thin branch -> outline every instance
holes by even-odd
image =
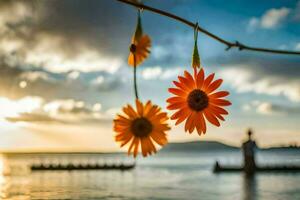
[[[197,29],[200,33],[201,32],[227,46],[228,47],[224,50],[229,50],[233,48],[237,48],[239,51],[245,50],[270,53],[280,54],[295,55],[300,55],[300,52],[294,51],[290,51],[273,49],[254,47],[248,46],[241,43],[237,41],[235,42],[231,42],[224,39],[206,30],[198,25]],[[132,1],[124,0],[116,0],[118,1],[141,9],[150,11],[173,19],[189,26],[193,28],[194,29],[196,28],[196,24],[189,21],[174,14],[148,6],[138,3]]]

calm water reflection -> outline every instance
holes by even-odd
[[[243,175],[243,199],[246,200],[257,200],[257,183],[256,176],[249,176]]]
[[[150,158],[137,160],[137,168],[132,171],[123,172],[115,171],[79,171],[67,172],[63,171],[59,172],[32,172],[28,169],[28,165],[32,163],[43,162],[71,162],[75,163],[86,162],[133,162],[123,155],[42,155],[38,156],[34,155],[24,155],[1,157],[0,161],[0,171],[5,175],[0,176],[0,183],[1,199],[202,199],[211,200],[218,199],[227,200],[238,199],[251,200],[270,199],[274,200],[289,199],[300,199],[300,173],[296,174],[259,174],[251,178],[246,178],[242,173],[222,174],[216,175],[212,173],[211,169],[216,159],[222,162],[240,163],[241,159],[238,152],[229,152],[185,153],[178,153],[160,154]],[[279,154],[259,154],[260,161],[272,163],[277,162],[296,162],[300,163],[299,153],[287,152],[283,155]]]

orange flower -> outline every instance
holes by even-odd
[[[132,66],[134,66],[134,55],[135,57],[135,65],[137,66],[143,62],[148,56],[150,54],[151,40],[149,36],[148,35],[144,35],[138,38],[134,38],[132,43],[130,47],[130,53],[128,59],[128,64]]]
[[[114,129],[117,133],[115,140],[121,144],[121,147],[125,145],[131,141],[128,150],[128,156],[132,151],[135,158],[138,154],[139,146],[141,145],[142,154],[145,158],[148,154],[150,155],[157,152],[156,148],[153,143],[154,142],[162,146],[167,143],[166,131],[170,130],[169,126],[165,123],[168,119],[166,112],[161,112],[161,108],[156,105],[152,105],[151,101],[149,101],[144,105],[138,100],[136,100],[136,111],[129,105],[123,108],[124,115],[118,115],[114,121]]]
[[[190,73],[186,71],[184,73],[184,77],[178,76],[179,82],[175,81],[173,82],[177,88],[169,88],[169,92],[177,96],[166,99],[169,104],[167,108],[170,110],[179,110],[171,116],[171,120],[176,120],[176,125],[186,120],[185,127],[185,131],[191,133],[195,128],[200,136],[202,133],[206,134],[206,124],[205,119],[211,123],[216,126],[220,126],[219,120],[225,120],[222,115],[226,115],[229,113],[221,107],[232,105],[229,101],[222,98],[230,94],[229,92],[225,91],[214,92],[221,84],[223,80],[220,79],[213,81],[214,77],[214,73],[205,78],[203,68],[198,73],[196,67],[194,70],[194,78]]]

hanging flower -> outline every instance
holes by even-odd
[[[144,35],[138,40],[134,40],[130,47],[130,53],[128,59],[128,64],[132,66],[137,66],[141,64],[148,56],[150,54],[151,40],[149,36],[148,35]],[[134,55],[135,57],[135,65],[134,62]]]
[[[214,73],[205,78],[203,68],[198,73],[196,68],[194,68],[194,77],[187,71],[184,72],[184,77],[179,76],[179,82],[175,81],[173,82],[177,88],[169,88],[169,92],[177,96],[166,99],[169,104],[167,108],[170,110],[179,110],[171,116],[171,120],[177,120],[176,125],[186,120],[185,127],[185,131],[191,133],[195,128],[200,136],[202,133],[206,134],[206,123],[205,119],[215,126],[220,126],[219,120],[225,120],[222,115],[226,115],[229,113],[221,107],[232,105],[228,100],[222,98],[230,94],[228,93],[230,92],[224,91],[215,92],[217,88],[221,85],[223,79],[220,79],[213,81],[214,77]]]
[[[138,100],[136,100],[136,110],[133,109],[132,106],[128,105],[123,108],[124,115],[118,115],[114,121],[114,129],[117,133],[115,140],[120,143],[122,147],[128,143],[130,143],[128,150],[128,154],[133,153],[134,157],[136,157],[139,150],[139,146],[141,146],[142,155],[145,157],[152,154],[157,152],[156,148],[153,143],[154,142],[162,146],[167,143],[166,131],[171,130],[166,122],[168,119],[166,112],[161,112],[161,107],[160,109],[157,105],[153,105],[150,100],[144,105]]]
[[[128,64],[135,67],[142,63],[149,55],[150,54],[151,40],[149,36],[147,35],[143,35],[143,33],[141,21],[140,11],[138,11],[138,17],[136,29],[134,35],[132,39],[132,42],[130,46],[130,53],[128,59]]]
[[[199,55],[197,42],[198,38],[198,23],[196,23],[196,26],[194,32],[194,46],[192,58],[192,67],[195,68],[200,68],[201,66],[200,57]]]
[[[195,41],[195,42],[192,58],[192,67],[195,68],[200,68],[201,64],[200,62],[200,58],[198,50],[197,44],[196,42],[198,41]]]

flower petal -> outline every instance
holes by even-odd
[[[136,141],[135,140],[134,149],[134,157],[136,157],[138,153],[139,145],[140,140],[138,137]]]
[[[134,45],[136,46],[136,49],[134,53],[130,52],[128,59],[128,64],[132,66],[134,66],[134,64],[137,66],[141,64],[148,56],[150,54],[151,40],[149,36],[147,35],[143,35],[138,41],[134,41]],[[134,61],[134,55],[135,57],[135,64]]]
[[[204,81],[204,71],[202,68],[198,73],[196,78],[195,76],[197,88],[200,89],[202,88]]]
[[[209,95],[209,98],[221,98],[229,95],[229,92],[225,91],[220,91]]]
[[[144,111],[144,116],[147,116],[150,111],[152,107],[152,104],[150,100],[146,102],[148,103],[145,104]]]
[[[180,96],[184,97],[187,96],[187,93],[183,90],[175,88],[169,88],[168,90],[169,92],[174,94]]]
[[[219,127],[220,125],[220,124],[217,118],[210,112],[208,111],[210,110],[206,109],[204,111],[204,115],[207,120],[212,124]]]
[[[189,88],[190,88],[194,89],[196,85],[193,77],[190,73],[185,70],[184,73],[184,75],[188,81]]]
[[[206,91],[208,87],[211,83],[212,82],[215,75],[214,73],[210,74],[204,81],[204,82],[202,86],[202,90],[206,92]]]
[[[138,138],[134,137],[128,149],[128,154],[129,156],[131,152],[135,146],[136,142],[137,139],[138,141]]]
[[[137,114],[134,110],[130,105],[127,105],[127,107],[123,107],[123,112],[131,118],[136,118],[137,116]]]
[[[193,81],[181,76],[178,76],[178,78],[181,84],[184,88],[184,90],[188,90],[192,89],[194,84],[193,85]]]
[[[191,113],[188,117],[185,124],[185,132],[190,131],[188,130],[193,129],[191,128],[193,123],[194,117],[194,112],[191,112]]]
[[[173,80],[174,85],[179,88],[183,90],[189,90],[189,88],[184,84],[180,82],[174,81]]]
[[[209,94],[214,91],[222,84],[223,80],[221,79],[217,79],[219,80],[216,80],[209,85],[206,91],[207,94]]]
[[[143,157],[146,157],[148,152],[146,151],[148,151],[148,147],[146,142],[146,138],[141,138],[141,145],[142,153]]]
[[[167,109],[172,110],[174,110],[187,107],[187,103],[185,102],[176,102],[178,103],[169,104],[171,105],[167,106]]]
[[[199,135],[201,135],[203,131],[204,134],[206,131],[206,125],[204,119],[203,114],[202,112],[198,112],[196,118],[197,123],[195,124],[196,126],[197,131]]]
[[[167,139],[164,133],[162,132],[153,131],[150,135],[151,138],[158,144],[162,146],[166,144],[167,143]]]
[[[213,104],[217,105],[218,106],[227,106],[231,105],[231,102],[227,100],[223,99],[210,99],[209,101]]]
[[[228,113],[225,109],[221,108],[221,107],[210,104],[209,107],[211,109],[215,112],[216,112],[223,115],[227,115]]]
[[[191,118],[191,123],[189,129],[189,133],[192,133],[196,127],[196,117],[197,113],[195,112],[193,112]]]
[[[155,153],[157,152],[156,148],[153,144],[153,143],[149,137],[146,139],[146,144],[147,142],[148,146],[150,153],[151,156],[152,152]]]
[[[120,147],[122,147],[128,143],[133,137],[133,136],[131,133],[130,136],[123,139],[122,144],[121,142]]]
[[[136,100],[136,104],[137,112],[139,115],[139,116],[143,116],[143,105],[137,98]]]
[[[181,97],[176,96],[174,97],[168,98],[167,101],[169,103],[176,103],[185,101],[185,99]]]
[[[182,116],[183,115],[187,115],[191,114],[191,111],[189,109],[185,108],[183,109],[181,109],[172,115],[171,118],[173,120],[178,118]]]

